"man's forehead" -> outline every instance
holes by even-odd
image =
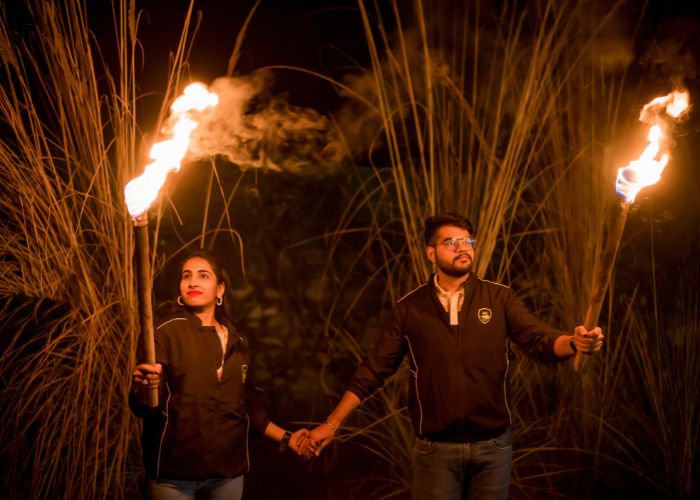
[[[439,241],[444,239],[455,238],[469,237],[470,235],[469,231],[463,228],[458,227],[450,225],[446,225],[439,228],[437,232],[437,237]]]

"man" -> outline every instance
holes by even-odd
[[[342,399],[324,423],[312,431],[310,441],[316,448],[316,454],[329,443],[345,419],[368,397],[382,386],[386,378],[395,372],[407,353],[410,361],[409,412],[416,434],[414,453],[414,495],[420,499],[453,499],[466,497],[477,499],[507,499],[512,460],[511,421],[506,385],[509,360],[507,342],[511,341],[530,357],[540,362],[553,362],[568,359],[578,351],[588,355],[601,349],[603,336],[599,327],[589,331],[578,325],[572,336],[539,322],[513,294],[509,287],[479,279],[470,272],[474,257],[473,227],[467,219],[455,214],[444,214],[428,218],[425,225],[425,253],[438,270],[428,281],[399,300],[379,340],[370,354],[355,372]]]

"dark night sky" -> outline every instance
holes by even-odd
[[[236,69],[237,74],[246,75],[259,68],[274,65],[289,65],[316,71],[335,78],[369,65],[369,57],[356,0],[262,0],[244,38],[242,55]],[[621,29],[621,37],[648,33],[648,36],[638,36],[634,49],[639,60],[649,65],[648,55],[656,47],[668,44],[700,52],[700,3],[696,0],[653,0],[647,3],[646,16],[638,22],[639,2],[631,1],[622,4],[616,21]],[[143,49],[142,66],[138,79],[141,90],[150,96],[144,99],[146,115],[142,127],[149,128],[152,110],[159,108],[170,53],[176,49],[185,13],[189,4],[188,0],[150,0],[137,2],[137,6],[142,12],[139,37]],[[201,25],[195,37],[189,62],[192,79],[208,82],[226,73],[228,61],[245,18],[254,4],[254,0],[236,1],[200,0],[195,2],[195,11],[201,12]],[[336,91],[320,79],[294,71],[276,70],[273,93],[287,93],[291,104],[314,107],[321,112],[339,107]],[[109,2],[88,2],[92,25],[108,60],[112,25]],[[698,95],[697,68],[684,74],[692,95]],[[385,23],[392,18],[386,7]]]
[[[370,63],[356,0],[327,1],[319,0],[303,1],[263,0],[255,13],[244,40],[241,57],[236,68],[236,74],[247,75],[255,70],[272,65],[289,65],[320,72],[329,76],[338,78],[351,71],[357,71],[357,65],[366,66]],[[147,121],[151,120],[151,112],[160,106],[162,90],[165,86],[169,56],[176,48],[189,1],[183,0],[136,2],[143,14],[138,37],[143,47],[143,65],[137,78],[143,93],[155,93],[145,100]],[[191,79],[208,83],[226,73],[229,58],[233,50],[237,36],[254,2],[244,1],[195,1],[195,11],[201,12],[201,25],[195,37],[189,62]],[[287,93],[291,104],[323,110],[336,108],[338,104],[337,93],[321,79],[294,71],[276,70],[272,93]],[[104,51],[108,54],[111,31],[110,13],[105,11],[106,1],[95,12],[91,12],[91,24],[97,33]],[[149,123],[141,123],[141,127],[147,127]]]

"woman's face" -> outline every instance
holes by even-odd
[[[219,283],[214,273],[210,264],[207,260],[200,257],[194,257],[187,260],[183,265],[180,284],[180,295],[185,305],[196,310],[206,310],[210,308],[215,308],[217,297],[222,297],[224,292],[224,283]]]

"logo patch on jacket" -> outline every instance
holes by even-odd
[[[490,321],[492,317],[492,313],[491,309],[487,308],[482,308],[478,309],[477,314],[478,318],[482,324],[486,324]]]

